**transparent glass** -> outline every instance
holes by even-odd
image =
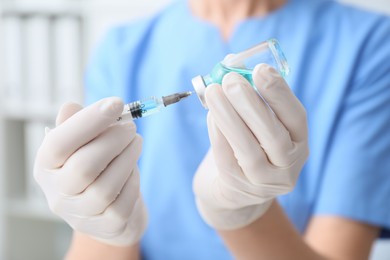
[[[162,99],[152,96],[150,98],[125,104],[124,109],[122,115],[116,120],[119,121],[123,121],[123,122],[144,117],[160,112],[161,109],[165,107]]]
[[[196,92],[204,107],[207,107],[204,100],[204,91],[207,86],[213,83],[217,83],[221,84],[224,76],[225,75],[230,72],[236,72],[240,74],[244,77],[254,86],[252,78],[252,73],[255,66],[261,63],[265,63],[273,67],[284,77],[288,75],[290,71],[287,61],[278,41],[275,39],[270,39],[260,43],[248,49],[236,54],[230,54],[226,56],[224,60],[215,65],[210,74],[193,78],[192,82]]]

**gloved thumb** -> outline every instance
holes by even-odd
[[[58,113],[56,120],[56,126],[60,125],[61,124],[67,120],[69,118],[81,110],[83,107],[79,104],[71,102],[67,103],[64,103],[66,104],[62,105]]]
[[[297,142],[306,141],[308,135],[306,114],[305,109],[302,104],[298,99],[285,81],[274,68],[265,64],[258,64],[253,71],[253,79],[256,86],[261,95],[289,132],[292,140]]]

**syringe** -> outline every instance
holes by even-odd
[[[137,119],[143,117],[145,117],[158,112],[163,108],[169,105],[176,103],[185,98],[191,95],[193,93],[190,91],[186,91],[188,92],[176,93],[166,96],[159,98],[153,96],[147,99],[133,102],[126,104],[123,111],[121,116],[116,121],[120,122]]]

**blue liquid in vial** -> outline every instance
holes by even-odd
[[[220,63],[218,63],[213,69],[211,73],[208,75],[203,77],[204,82],[207,86],[213,83],[223,84],[222,83],[223,77],[230,72],[235,72],[241,75],[254,87],[254,83],[252,77],[252,70],[243,68],[233,68],[227,67]]]

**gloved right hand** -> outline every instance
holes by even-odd
[[[136,132],[135,123],[114,124],[123,110],[123,102],[118,98],[105,98],[83,109],[78,104],[67,104],[62,107],[57,118],[57,127],[47,132],[42,144],[38,151],[34,168],[34,177],[44,192],[51,210],[63,219],[75,230],[112,245],[123,246],[135,244],[141,237],[146,227],[147,221],[147,215],[140,191],[140,179],[137,161],[141,153],[142,139]]]
[[[207,87],[205,96],[209,110],[207,119],[211,149],[199,167],[194,178],[194,189],[198,210],[205,221],[211,226],[219,230],[228,230],[239,229],[252,223],[266,212],[274,199],[278,196],[292,191],[309,153],[306,113],[304,108],[284,80],[275,69],[265,64],[255,66],[252,76],[257,90],[241,75],[232,72],[224,76],[222,85],[214,84]]]

